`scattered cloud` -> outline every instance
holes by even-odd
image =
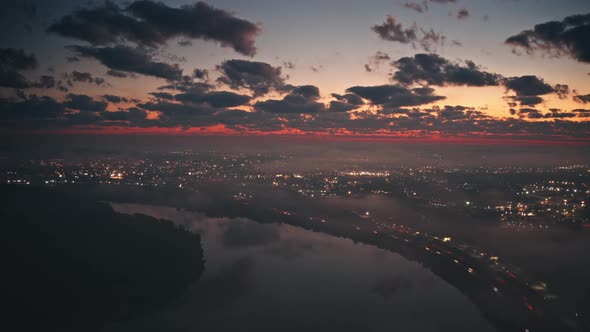
[[[590,34],[590,13],[583,15],[575,15],[569,16],[560,21],[551,21],[544,23],[535,25],[533,29],[523,31],[506,39],[505,43],[513,47],[515,52],[520,49],[524,50],[529,54],[536,52],[556,57],[564,56],[568,56],[578,61],[586,63],[590,63],[590,40],[588,37]]]
[[[260,27],[252,22],[238,18],[226,11],[214,8],[203,2],[197,2],[191,5],[186,5],[179,7],[171,7],[161,2],[145,0],[131,2],[126,8],[122,8],[113,2],[107,1],[97,7],[80,9],[63,17],[49,26],[48,31],[63,36],[88,42],[95,46],[109,46],[126,42],[132,42],[142,46],[155,47],[165,44],[168,40],[181,37],[185,40],[198,39],[217,41],[222,47],[232,47],[235,51],[245,55],[253,56],[256,52],[255,40],[260,31]]]
[[[217,66],[217,70],[222,74],[218,81],[225,84],[234,89],[238,89],[242,88],[252,91],[255,96],[265,95],[271,91],[283,91],[285,86],[285,77],[282,76],[281,67],[274,67],[266,63],[243,60],[228,60]]]
[[[582,104],[590,103],[590,94],[585,94],[587,95],[576,95],[573,97],[574,101],[578,102],[579,103],[584,103]]]
[[[26,53],[23,49],[9,48],[0,48],[0,87],[18,88],[20,89],[28,87],[30,84],[21,72],[24,71],[36,69],[38,66],[38,61],[34,55]]]
[[[206,69],[201,69],[197,68],[193,70],[193,75],[196,79],[207,80],[209,76],[209,71]]]
[[[381,39],[407,44],[413,42],[417,39],[417,28],[413,26],[409,28],[404,28],[402,24],[397,22],[394,16],[387,16],[386,21],[380,25],[374,25],[371,29],[378,34]]]
[[[222,91],[205,92],[199,91],[197,92],[187,92],[175,95],[173,99],[186,103],[193,103],[195,104],[206,103],[215,108],[232,107],[244,105],[248,104],[252,100],[250,96],[238,94],[232,92]]]
[[[69,94],[68,93],[66,101],[63,104],[66,108],[83,112],[100,112],[105,110],[108,104],[103,101],[98,101],[87,95]]]
[[[124,72],[133,73],[156,77],[171,80],[179,80],[182,75],[182,70],[176,65],[171,65],[166,63],[155,61],[152,56],[147,50],[140,48],[135,48],[119,45],[112,47],[71,46],[67,47],[81,57],[94,58],[111,70],[118,72]],[[110,72],[111,76],[114,73]]]
[[[383,63],[385,63],[391,60],[390,56],[388,54],[381,51],[377,51],[374,55],[369,58],[369,63],[364,65],[364,67],[367,72],[371,72],[375,69],[379,67]]]
[[[414,48],[420,47],[426,51],[430,51],[444,45],[447,39],[445,36],[431,29],[418,28],[415,22],[410,27],[406,27],[401,23],[397,21],[395,17],[388,15],[386,19],[382,24],[374,25],[371,29],[382,39],[388,41],[397,42],[410,45]]]
[[[536,96],[551,93],[555,91],[553,87],[548,84],[543,80],[536,76],[530,75],[525,75],[527,76],[514,77],[506,79],[505,85],[508,89],[513,91],[519,96]]]
[[[393,73],[392,78],[396,81],[402,84],[424,84],[440,86],[454,85],[457,86],[496,86],[502,83],[502,76],[497,74],[484,71],[472,61],[454,62],[448,60],[436,54],[417,54],[412,57],[403,57],[391,63],[398,70]]]
[[[92,73],[84,72],[80,72],[75,70],[70,74],[66,74],[66,78],[70,79],[73,81],[78,82],[93,83],[97,85],[101,85],[105,83],[104,79],[99,77],[93,77]]]
[[[294,89],[281,100],[272,99],[258,102],[254,105],[255,109],[261,111],[275,113],[290,113],[303,114],[316,113],[325,111],[325,104],[316,101],[320,98],[319,90],[316,86],[308,85],[294,87]]]
[[[102,96],[103,99],[111,103],[119,103],[126,102],[130,101],[127,98],[114,95],[107,94]]]
[[[295,69],[295,64],[291,61],[283,61],[282,63],[285,68],[290,69]]]
[[[357,95],[369,101],[375,105],[384,105],[388,107],[418,106],[435,102],[446,98],[443,96],[438,96],[434,94],[434,89],[425,87],[412,89],[399,85],[381,85],[379,86],[356,86],[348,88],[346,91]]]
[[[470,13],[467,9],[463,8],[457,12],[457,16],[456,16],[458,20],[462,20],[467,18],[470,17]]]
[[[125,78],[129,76],[125,73],[120,71],[112,70],[108,70],[107,73],[107,75],[118,78]]]

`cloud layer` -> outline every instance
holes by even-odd
[[[516,50],[523,49],[528,53],[537,52],[553,56],[568,56],[578,61],[586,63],[590,63],[590,31],[590,13],[583,15],[575,15],[569,16],[560,21],[551,21],[535,25],[533,29],[525,30],[506,39],[506,44],[513,46]]]
[[[225,11],[214,8],[203,2],[198,2],[178,8],[168,6],[164,3],[147,0],[133,1],[125,8],[121,8],[113,2],[107,1],[101,6],[89,9],[81,9],[69,15],[64,16],[58,21],[49,26],[48,31],[65,37],[77,39],[88,42],[94,45],[109,45],[130,42],[145,46],[153,47],[164,44],[172,38],[181,38],[200,39],[217,41],[221,46],[231,47],[237,52],[251,56],[256,53],[255,40],[260,31],[260,27],[256,24],[236,17]]]

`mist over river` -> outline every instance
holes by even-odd
[[[129,321],[108,326],[104,331],[210,331],[235,330],[258,331],[270,330],[293,331],[321,331],[326,329],[348,331],[489,331],[494,331],[467,297],[418,263],[410,261],[395,253],[336,237],[284,224],[262,224],[246,219],[209,218],[201,214],[167,207],[135,204],[111,204],[116,212],[133,214],[138,213],[169,220],[201,235],[205,261],[205,271],[202,277],[180,300],[160,311]]]

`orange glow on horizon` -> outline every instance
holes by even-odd
[[[194,127],[186,129],[178,127],[172,128],[148,127],[149,128],[129,127],[82,127],[54,130],[16,131],[7,131],[3,134],[22,135],[20,134],[35,135],[154,135],[228,137],[278,137],[290,139],[298,139],[328,141],[359,141],[405,143],[430,143],[453,144],[492,145],[577,145],[581,146],[590,145],[590,138],[578,138],[562,136],[558,137],[539,137],[523,135],[491,135],[483,133],[473,133],[469,135],[443,135],[439,133],[407,132],[398,132],[378,131],[368,134],[351,132],[343,128],[335,128],[328,132],[306,132],[298,129],[288,128],[270,132],[266,132],[254,130],[237,130],[228,128],[224,125],[214,125],[206,127]]]

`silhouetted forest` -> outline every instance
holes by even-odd
[[[98,330],[107,323],[127,319],[157,309],[181,295],[192,282],[199,279],[204,269],[203,253],[200,236],[179,228],[170,222],[142,215],[126,215],[115,213],[108,204],[84,199],[42,188],[0,186],[0,196],[3,202],[0,206],[1,234],[5,258],[2,262],[2,272],[6,290],[3,295],[4,302],[10,309],[10,319],[3,321],[4,331],[86,331]]]

